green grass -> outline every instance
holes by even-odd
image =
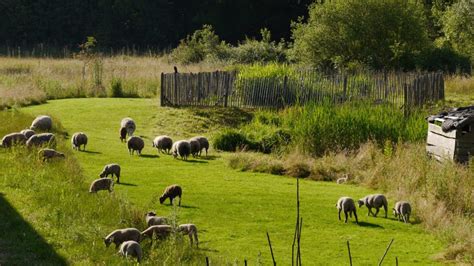
[[[114,162],[121,164],[123,184],[115,186],[116,194],[128,199],[140,211],[156,210],[159,215],[170,215],[173,207],[158,204],[157,198],[165,186],[178,182],[183,188],[183,205],[178,212],[179,223],[193,222],[200,230],[201,249],[213,260],[220,258],[229,263],[247,258],[252,266],[258,261],[268,266],[270,258],[265,232],[270,234],[276,259],[279,264],[288,265],[291,259],[291,247],[295,216],[295,179],[286,177],[232,170],[227,166],[226,159],[229,154],[211,150],[210,160],[201,159],[184,162],[167,155],[159,155],[151,146],[151,139],[157,134],[168,134],[175,140],[200,134],[213,135],[206,123],[212,121],[203,109],[198,117],[196,110],[159,108],[156,100],[148,99],[72,99],[51,101],[46,104],[21,109],[29,115],[50,114],[60,121],[68,134],[83,130],[89,137],[88,152],[73,152],[81,166],[87,183],[96,178],[104,164]],[[349,195],[356,199],[374,191],[356,186],[301,180],[301,214],[304,220],[302,236],[302,255],[304,264],[327,264],[340,265],[347,262],[345,241],[350,240],[354,263],[359,264],[376,264],[391,238],[396,239],[385,261],[392,263],[397,255],[403,264],[435,264],[431,257],[442,250],[442,243],[423,230],[420,224],[408,225],[390,219],[367,217],[365,208],[358,212],[364,226],[358,226],[352,222],[345,224],[337,220],[337,212],[334,205],[340,196]],[[147,142],[142,157],[130,156],[125,145],[118,139],[118,129],[121,118],[131,116],[137,123],[136,135],[143,136]],[[88,263],[110,263],[118,260],[111,249],[106,251],[99,239],[120,225],[120,220],[114,224],[109,221],[97,229],[97,237],[87,235],[79,244],[78,250],[94,243],[97,251],[89,256],[102,256]],[[61,239],[50,235],[62,230],[53,226],[38,231],[54,241],[50,244],[60,251]],[[64,250],[60,253],[71,263],[84,263],[86,255],[78,257]],[[12,198],[12,205],[19,208],[22,215],[33,210],[16,198]],[[16,191],[1,184],[2,191]],[[90,222],[86,226],[95,227],[94,221]],[[121,212],[112,207],[110,213]],[[8,155],[0,152],[0,158]],[[88,186],[84,185],[84,195]],[[108,219],[120,217],[112,215]],[[36,227],[44,225],[32,223]],[[101,193],[100,198],[107,197]]]

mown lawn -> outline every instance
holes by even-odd
[[[270,233],[277,264],[288,265],[291,260],[291,246],[294,228],[296,179],[292,178],[262,174],[234,171],[226,165],[226,154],[211,149],[209,158],[188,161],[174,160],[172,156],[160,154],[151,146],[151,141],[155,135],[167,134],[176,140],[196,135],[211,136],[214,125],[206,124],[211,120],[206,117],[206,110],[175,109],[158,107],[155,99],[106,99],[89,98],[50,101],[46,104],[20,109],[31,115],[49,114],[60,121],[70,137],[74,132],[83,131],[90,137],[86,152],[75,152],[89,182],[96,178],[105,164],[117,161],[122,167],[122,184],[116,184],[114,193],[122,193],[144,213],[149,210],[155,210],[160,215],[168,215],[173,211],[170,205],[160,205],[157,199],[165,186],[176,183],[184,187],[182,206],[178,212],[179,223],[195,223],[200,230],[201,247],[211,259],[220,258],[230,263],[247,259],[252,266],[259,260],[267,266],[271,260],[265,233]],[[419,264],[435,264],[431,257],[442,250],[442,244],[423,230],[421,224],[408,225],[397,222],[389,213],[389,219],[368,217],[366,208],[359,210],[360,227],[351,221],[347,224],[338,221],[335,203],[339,197],[347,195],[356,199],[374,191],[356,186],[301,180],[301,214],[304,220],[301,243],[303,263],[309,265],[341,265],[347,263],[346,239],[351,241],[351,250],[355,265],[376,265],[391,238],[395,240],[385,260],[389,264],[393,264],[397,255],[402,265]],[[121,118],[129,116],[137,122],[136,134],[145,138],[146,146],[141,157],[129,155],[125,144],[121,143],[118,137],[118,129]],[[113,256],[114,250],[98,246],[104,249],[104,256]],[[102,230],[104,236],[115,228],[107,228]],[[389,199],[390,209],[396,199]]]

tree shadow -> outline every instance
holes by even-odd
[[[383,229],[384,227],[377,224],[375,224],[367,222],[363,222],[359,221],[358,225],[364,227],[376,228],[380,228]]]
[[[67,265],[66,260],[58,254],[56,252],[36,230],[26,221],[23,218],[9,202],[4,198],[4,194],[0,192],[0,231],[2,235],[0,241],[0,265],[27,265],[31,263],[42,265]]]
[[[121,183],[116,183],[117,185],[130,186],[137,186],[137,185],[132,183],[120,182]]]
[[[158,158],[161,156],[154,154],[141,154],[140,157],[147,158]]]

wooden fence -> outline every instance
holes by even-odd
[[[283,77],[249,78],[239,77],[237,72],[218,71],[214,72],[190,73],[177,73],[161,74],[161,106],[216,106],[254,108],[280,108],[297,104],[304,104],[310,102],[333,102],[340,103],[348,101],[367,101],[390,104],[398,108],[405,107],[405,110],[428,103],[444,99],[444,85],[443,74],[439,72],[423,73],[389,72],[369,72],[353,74],[324,74],[311,70],[295,72]]]

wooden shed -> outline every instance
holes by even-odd
[[[447,159],[462,163],[468,163],[471,155],[474,155],[474,106],[472,107],[466,107],[455,109],[451,112],[447,112],[434,116],[428,117],[428,129],[426,150],[429,155],[439,160],[445,160]]]

